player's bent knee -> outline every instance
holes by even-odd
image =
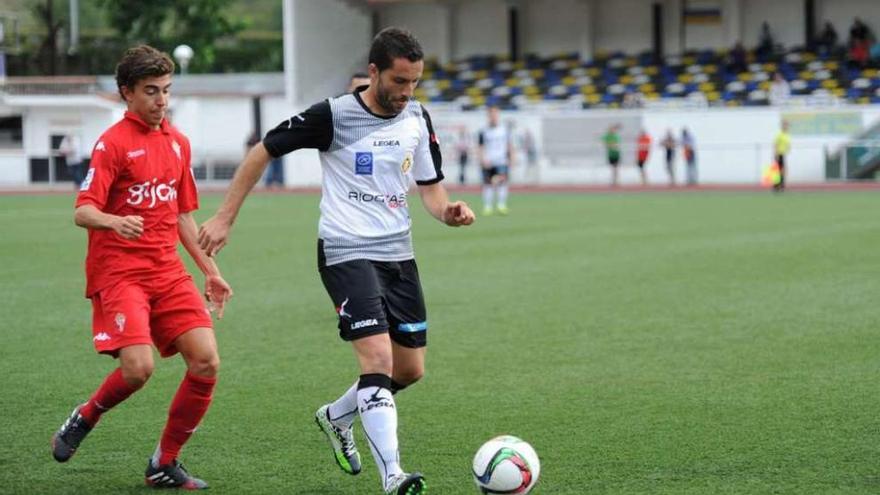
[[[418,368],[414,368],[402,370],[395,370],[393,377],[394,380],[402,385],[407,386],[411,385],[420,380],[424,375],[424,370],[423,366]]]
[[[123,378],[128,385],[134,388],[142,388],[150,378],[154,369],[154,365],[151,359],[148,361],[141,361],[125,363],[122,363],[121,370]]]
[[[220,359],[218,354],[214,353],[213,355],[201,356],[187,360],[187,367],[189,372],[195,375],[205,377],[213,377],[218,374],[220,367]]]

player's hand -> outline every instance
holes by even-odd
[[[199,229],[198,242],[202,250],[210,257],[214,257],[227,243],[230,227],[228,223],[219,218],[215,215],[202,224]]]
[[[205,296],[208,302],[209,311],[213,312],[217,312],[218,319],[222,319],[226,302],[233,296],[233,291],[230,285],[219,275],[207,275],[205,281]]]
[[[448,204],[443,213],[443,222],[449,226],[453,226],[454,227],[470,225],[474,222],[475,216],[473,212],[465,202],[461,201],[456,201]]]
[[[143,234],[143,217],[135,215],[130,215],[128,216],[117,216],[112,222],[111,226],[112,230],[125,239],[135,239],[139,237]]]

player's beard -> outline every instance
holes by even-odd
[[[393,98],[391,96],[384,88],[381,82],[377,82],[376,91],[376,103],[386,112],[392,115],[396,115],[403,111],[409,99],[405,97]],[[395,107],[395,103],[400,104],[400,108]]]

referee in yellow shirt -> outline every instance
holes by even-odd
[[[783,121],[781,128],[774,141],[774,148],[776,160],[779,171],[779,179],[774,186],[774,190],[780,192],[784,190],[785,186],[785,178],[786,156],[789,152],[791,147],[791,138],[788,132],[789,125],[787,121]]]

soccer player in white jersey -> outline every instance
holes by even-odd
[[[338,399],[317,409],[316,421],[328,438],[339,466],[350,475],[361,471],[360,458],[352,436],[352,425],[359,416],[387,493],[413,495],[425,492],[425,479],[420,473],[405,473],[400,464],[397,434],[397,411],[393,394],[418,380],[424,372],[427,318],[411,241],[408,194],[410,181],[415,181],[425,209],[438,220],[453,227],[472,224],[475,215],[464,201],[450,201],[444,187],[439,146],[427,111],[411,97],[423,71],[423,52],[417,40],[407,31],[389,27],[374,37],[369,56],[369,85],[357,88],[354,92],[320,102],[269,131],[262,142],[253,147],[237,171],[221,207],[200,229],[200,246],[212,257],[226,244],[238,211],[270,159],[302,148],[318,148],[323,171],[318,244],[318,264],[321,278],[336,308],[340,337],[353,345],[362,375]]]
[[[508,128],[500,123],[498,106],[489,106],[488,111],[488,126],[479,132],[479,159],[482,167],[483,179],[483,215],[492,215],[496,208],[499,213],[505,216],[508,212],[507,202],[508,194],[508,178],[514,155],[511,137]]]

